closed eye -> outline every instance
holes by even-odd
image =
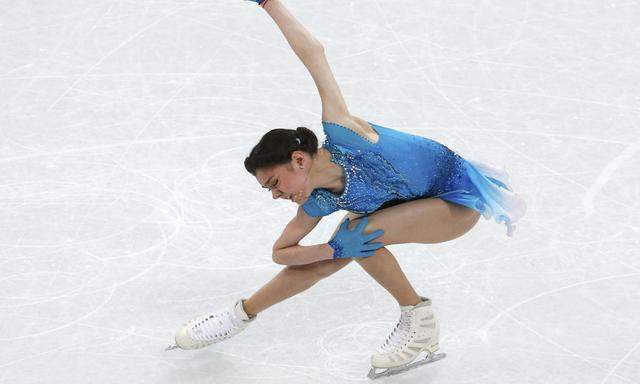
[[[274,185],[273,183],[270,187],[268,187],[269,192],[270,191],[273,190],[270,188],[276,187],[279,183],[279,178]]]

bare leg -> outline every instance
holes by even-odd
[[[372,241],[382,243],[386,245],[400,243],[435,243],[447,241],[458,237],[470,230],[478,221],[480,214],[472,209],[436,198],[427,198],[404,203],[383,209],[369,214],[369,222],[363,233],[370,233],[378,229],[383,229],[386,234]],[[420,298],[406,277],[393,254],[385,246],[375,252],[374,256],[355,259],[366,272],[371,276],[393,296],[401,306],[414,305],[420,302]],[[349,213],[345,216],[352,220],[348,228],[352,229],[357,225],[360,214]]]
[[[395,257],[387,247],[382,247],[376,251],[375,255],[367,258],[354,258],[368,274],[372,277],[394,297],[401,306],[420,304],[421,299],[412,286],[403,272]],[[341,224],[347,218],[351,219],[350,229],[356,226],[358,222],[354,223],[352,221],[363,215],[353,213],[349,213],[341,220]],[[375,239],[374,242],[379,241],[379,239]],[[366,233],[370,232],[365,230]]]
[[[303,265],[285,267],[270,281],[253,294],[251,297],[244,301],[245,312],[249,315],[254,315],[273,305],[299,293],[309,288],[322,279],[338,271],[348,264],[353,259],[343,259],[339,260],[329,260]]]
[[[401,243],[434,243],[446,241],[460,236],[474,226],[480,215],[474,210],[439,199],[428,198],[406,202],[371,213],[369,222],[364,231],[370,233],[381,228],[386,232],[374,241],[387,245]],[[333,274],[354,259],[342,259],[337,261],[330,260],[304,265],[286,267],[271,280],[244,302],[245,311],[249,314],[254,315],[273,305],[307,289],[323,278]],[[413,305],[419,303],[420,299],[401,269],[394,256],[385,246],[376,251],[374,256],[356,259],[358,263],[402,305]],[[357,224],[357,218],[363,215],[349,213],[345,216],[353,220],[348,228],[353,229]]]
[[[356,260],[368,274],[372,277],[394,297],[401,306],[416,305],[422,301],[412,286],[403,272],[395,257],[385,246],[378,250],[374,256],[366,258],[360,258]]]

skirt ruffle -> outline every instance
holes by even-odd
[[[453,190],[434,196],[472,208],[481,213],[485,219],[494,218],[497,223],[504,222],[507,228],[507,236],[511,237],[516,227],[515,223],[526,213],[526,203],[522,197],[514,192],[509,184],[509,177],[506,171],[481,162],[461,158],[466,177],[462,177]]]

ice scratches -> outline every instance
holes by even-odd
[[[488,331],[496,322],[500,317],[525,304],[541,297],[575,287],[603,281],[636,276],[640,276],[640,273],[628,273],[585,281],[547,291],[531,297],[519,302],[500,312],[493,318],[478,330],[482,339],[486,342],[488,341]],[[602,370],[604,368],[595,364],[585,357],[567,348],[533,329],[513,316],[508,316],[512,319],[525,328],[539,337],[573,356],[578,358],[593,367]],[[608,373],[603,382],[604,383],[609,376],[614,375],[618,378],[630,383],[635,383],[631,380],[614,373],[618,366],[630,355],[637,349],[639,345],[635,345]]]
[[[71,346],[64,346],[47,350],[42,352],[30,354],[25,357],[19,358],[0,365],[0,368],[4,368],[8,366],[17,364],[29,360],[52,354],[59,355],[63,353],[68,353],[73,351],[80,350],[87,348],[87,344],[83,345],[72,344]],[[116,339],[110,339],[105,342],[98,343],[94,341],[90,342],[90,346],[94,348],[102,347],[123,342],[130,338],[133,332],[109,328],[107,330],[124,333],[124,335]],[[97,328],[106,329],[103,327],[97,327],[92,325],[80,324],[81,325],[93,328]],[[137,336],[147,337],[149,336],[133,334]],[[0,383],[5,383],[1,379]]]
[[[53,151],[33,153],[23,155],[0,158],[0,164],[28,160],[43,157],[52,157],[68,155],[76,155],[85,153],[92,154],[99,154],[103,151],[107,151],[113,149],[119,149],[122,147],[128,147],[134,145],[152,145],[164,143],[173,143],[178,144],[182,142],[194,141],[211,140],[226,138],[236,138],[238,137],[255,138],[255,133],[247,133],[238,132],[234,133],[224,134],[196,135],[146,139],[129,140],[117,143],[71,148]],[[244,149],[246,146],[237,146],[230,149]]]
[[[614,373],[621,364],[623,362],[630,356],[634,353],[637,348],[640,347],[640,342],[638,342],[635,346],[628,351],[611,369],[602,381],[601,384],[605,384],[610,376]],[[615,375],[619,378],[621,376]]]
[[[598,282],[603,281],[640,275],[640,271],[635,273],[630,273],[611,276],[585,281],[569,285],[551,290],[543,292],[539,294],[528,298],[524,300],[514,304],[508,308],[500,312],[493,318],[482,327],[479,330],[485,334],[489,332],[488,331],[495,323],[499,318],[517,308],[529,302],[551,294],[555,293],[571,288],[579,286]]]
[[[626,164],[640,150],[640,139],[634,143],[628,146],[616,157],[609,162],[598,176],[595,181],[588,190],[582,201],[582,205],[585,211],[585,218],[589,218],[594,212],[593,202],[595,198],[600,191],[607,183],[616,170]]]
[[[104,55],[88,69],[85,73],[80,76],[46,109],[47,114],[56,105],[81,81],[94,69],[115,53],[148,30],[187,7],[181,7],[162,16],[138,30]]]
[[[495,140],[499,142],[519,155],[524,158],[532,162],[550,172],[555,176],[568,182],[580,188],[587,189],[587,187],[571,178],[567,177],[565,173],[561,173],[550,167],[542,163],[543,162],[536,159],[519,150],[504,140],[498,137],[495,137]],[[622,207],[629,210],[630,212],[634,210],[633,206],[626,204],[611,197],[603,194],[602,198],[612,203]]]
[[[113,288],[110,292],[108,297],[101,303],[91,311],[87,313],[83,316],[76,319],[70,322],[64,324],[58,327],[49,329],[38,333],[34,333],[15,337],[5,338],[0,338],[0,341],[11,341],[29,338],[37,337],[58,331],[71,326],[77,324],[93,315],[103,308],[112,298],[117,288]]]

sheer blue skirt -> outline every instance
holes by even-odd
[[[507,230],[507,236],[511,237],[515,228],[515,223],[526,213],[526,204],[523,198],[513,191],[509,183],[509,177],[506,171],[481,162],[461,158],[464,172],[451,186],[450,191],[434,196],[452,202],[474,209],[482,214],[484,218],[488,220],[493,217],[497,223],[505,222]]]

